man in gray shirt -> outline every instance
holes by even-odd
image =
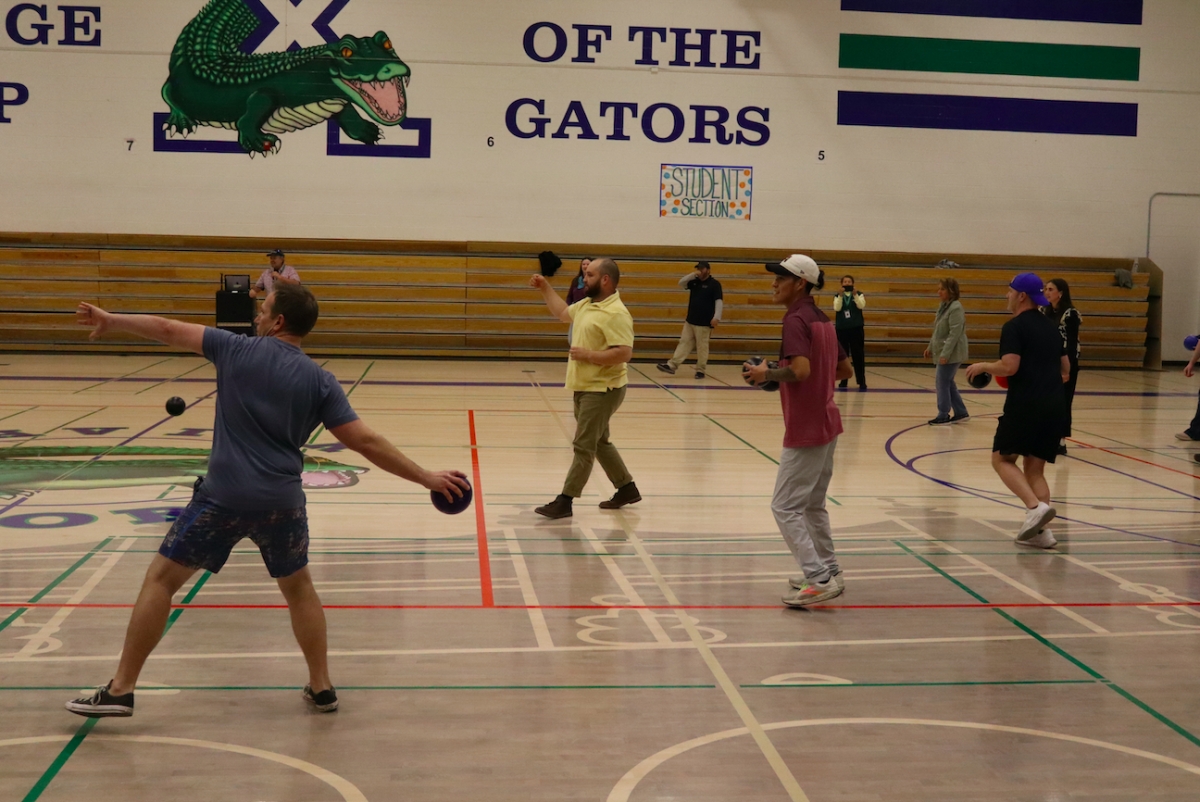
[[[197,485],[191,501],[172,526],[149,567],[130,620],[114,679],[91,695],[67,702],[67,710],[91,718],[133,715],[135,687],[142,667],[164,632],[173,596],[199,570],[220,571],[236,542],[247,536],[256,544],[288,604],[293,630],[308,665],[310,680],[302,695],[321,712],[335,711],[339,703],[328,673],[325,615],[307,567],[308,529],[301,475],[303,460],[301,449],[319,423],[340,441],[383,470],[453,498],[469,486],[464,475],[455,471],[430,472],[417,465],[359,419],[334,376],[317,365],[300,350],[301,341],[317,322],[318,304],[310,291],[296,284],[278,284],[265,301],[255,321],[258,336],[251,339],[213,328],[151,316],[112,314],[85,302],[78,305],[77,323],[93,328],[92,340],[109,331],[130,333],[203,355],[217,367],[217,394],[213,441],[207,476]]]

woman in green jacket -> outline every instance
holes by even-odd
[[[955,278],[944,278],[939,281],[938,296],[941,302],[935,318],[931,340],[923,356],[935,358],[936,366],[935,382],[938,414],[928,424],[939,425],[959,422],[970,417],[955,382],[955,375],[961,363],[966,362],[968,355],[968,341],[965,330],[965,314],[960,301],[960,288]]]

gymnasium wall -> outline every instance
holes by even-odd
[[[74,0],[79,6],[0,1],[0,228],[9,231],[523,242],[571,242],[1126,257],[1146,254],[1147,203],[1152,193],[1200,191],[1200,3],[1185,0],[1108,0],[1104,2],[953,0],[654,0],[616,2],[439,0],[436,4],[371,0],[239,0],[254,22],[240,44],[253,53],[272,53],[386,32],[397,56],[411,71],[405,128],[383,125],[384,143],[366,147],[325,123],[279,136],[280,152],[251,159],[228,131],[203,126],[186,139],[160,132],[170,51],[201,1]],[[1165,270],[1164,358],[1180,358],[1177,340],[1200,324],[1197,300],[1171,287],[1195,287],[1196,265],[1186,226],[1154,260]],[[284,94],[319,91],[311,77]],[[191,91],[190,105],[209,103]],[[664,164],[726,168],[707,171]]]

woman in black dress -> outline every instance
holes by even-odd
[[[1079,334],[1082,318],[1072,302],[1068,283],[1064,279],[1056,278],[1046,282],[1044,293],[1050,305],[1042,308],[1044,312],[1058,324],[1064,340],[1070,365],[1070,378],[1064,385],[1068,411],[1066,436],[1071,436],[1071,408],[1078,378],[1080,353]],[[1059,454],[1064,456],[1067,452],[1065,437],[1059,444]]]

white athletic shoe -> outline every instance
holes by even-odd
[[[807,582],[806,577],[801,576],[789,577],[789,586],[794,589],[799,589]],[[843,573],[839,567],[838,572],[831,577],[840,590],[844,591],[845,587],[845,583]]]
[[[1022,546],[1035,548],[1048,549],[1055,547],[1058,543],[1050,529],[1043,529],[1031,538],[1016,541],[1017,545]]]
[[[1039,502],[1036,507],[1028,511],[1023,524],[1017,535],[1017,541],[1024,541],[1036,536],[1056,515],[1056,509],[1043,502]]]

